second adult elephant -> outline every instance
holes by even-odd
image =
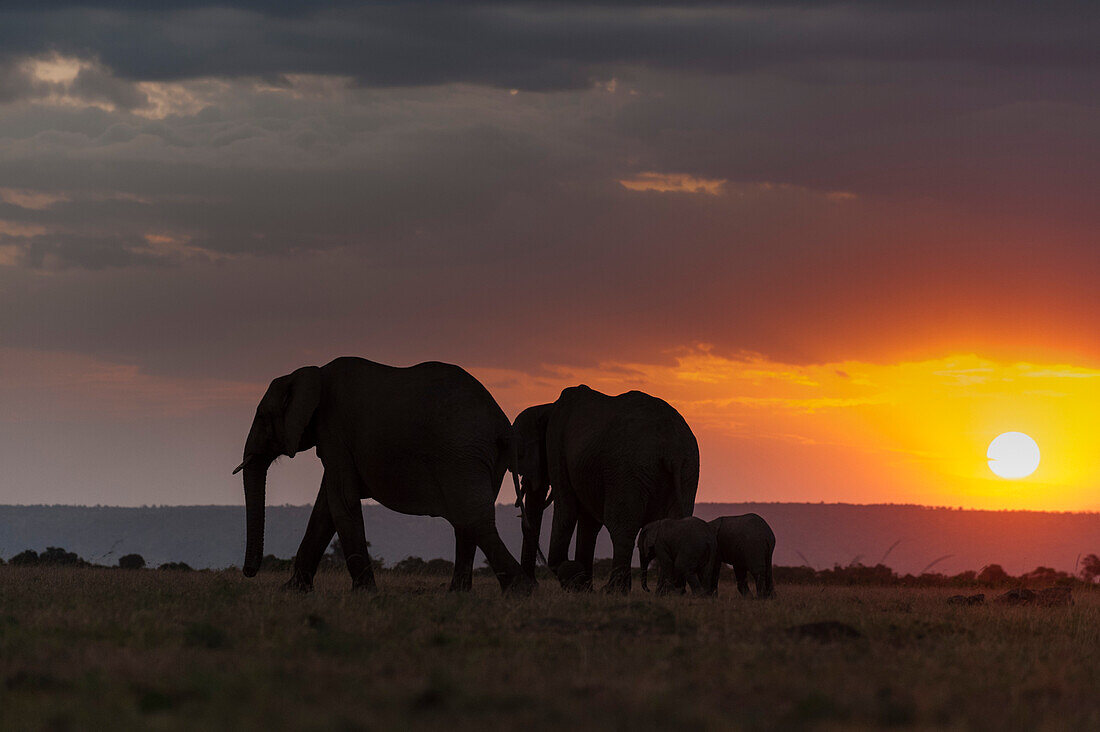
[[[613,544],[612,573],[605,590],[630,591],[630,565],[635,539],[642,526],[659,519],[692,516],[699,477],[699,453],[697,440],[683,417],[667,402],[636,390],[612,397],[582,385],[563,390],[557,401],[525,409],[514,422],[518,449],[518,469],[522,477],[520,495],[526,514],[521,563],[527,574],[533,574],[544,509],[553,500],[554,514],[547,562],[566,588],[591,588],[593,556],[598,531],[606,525]],[[567,562],[567,551],[576,530],[575,562]]]

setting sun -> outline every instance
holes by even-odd
[[[1029,476],[1037,469],[1040,462],[1040,451],[1036,442],[1028,435],[1018,432],[1007,432],[998,436],[991,442],[987,451],[988,464],[993,473],[1002,478],[1009,479],[1020,479]]]

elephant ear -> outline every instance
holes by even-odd
[[[290,457],[294,457],[301,443],[302,437],[320,401],[322,386],[321,371],[319,367],[311,366],[298,369],[289,375],[283,417],[284,454]]]
[[[520,444],[520,460],[519,469],[526,479],[536,480],[544,489],[548,482],[548,465],[546,441],[549,413],[554,404],[545,404],[528,408],[518,416],[514,425],[516,432],[516,438]]]

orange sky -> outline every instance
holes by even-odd
[[[547,369],[555,376],[536,378],[484,369],[477,371],[503,402],[535,402],[554,398],[555,383],[584,383],[611,394],[638,388],[664,397],[684,414],[699,438],[704,456],[699,500],[774,500],[912,503],[994,509],[1093,510],[1100,508],[1100,412],[1100,370],[1059,364],[996,361],[973,354],[950,355],[928,360],[892,363],[848,361],[810,365],[785,364],[749,354],[734,359],[717,356],[706,345],[699,345],[672,355],[670,364],[606,363],[587,369]],[[985,455],[990,440],[1005,431],[1021,431],[1035,438],[1043,455],[1040,467],[1028,478],[1008,481],[992,474]]]
[[[487,368],[471,368],[512,416],[527,405],[554,399],[563,386],[579,383],[613,394],[637,388],[664,397],[684,414],[700,441],[702,454],[701,501],[837,501],[859,503],[893,502],[995,509],[1100,510],[1100,467],[1094,456],[1100,451],[1100,369],[1053,363],[1001,362],[970,353],[896,364],[849,361],[809,365],[786,364],[752,354],[723,358],[705,344],[670,353],[662,363],[606,362],[583,368],[545,365],[536,372]],[[3,356],[0,421],[18,425],[46,418],[57,429],[87,430],[87,424],[103,419],[139,428],[154,422],[175,425],[213,415],[231,428],[246,421],[265,384],[155,377],[132,366],[113,365],[80,356],[0,349]],[[987,466],[986,450],[992,438],[1005,431],[1023,431],[1038,442],[1043,458],[1034,475],[1016,481],[996,477]],[[283,463],[272,475],[272,503],[306,501],[320,470],[315,458],[305,457]],[[240,447],[229,440],[215,451],[230,463]],[[214,463],[207,480],[222,483],[222,463]],[[182,479],[187,482],[208,471],[201,467]]]

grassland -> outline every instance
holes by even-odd
[[[743,601],[726,585],[717,601],[684,597],[567,595],[545,581],[532,599],[502,598],[493,580],[479,578],[469,596],[446,595],[446,577],[382,574],[377,595],[351,593],[343,573],[322,573],[313,594],[302,596],[280,592],[281,573],[246,580],[237,572],[183,572],[0,567],[0,725],[1,729],[323,729],[557,727],[648,729],[684,727],[770,729],[900,726],[996,729],[1100,729],[1100,592],[1077,592],[1072,608],[949,606],[947,590],[781,586],[776,602]],[[817,621],[839,621],[860,633],[821,638],[789,629]]]

